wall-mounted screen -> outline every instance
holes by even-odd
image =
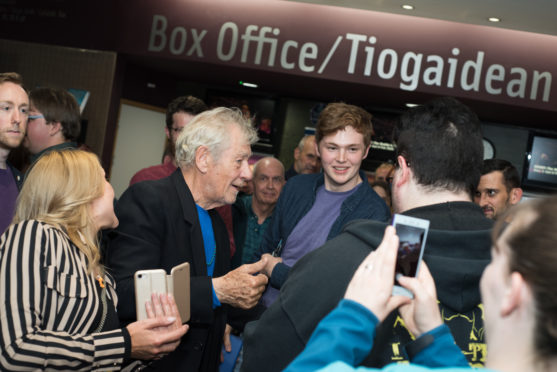
[[[526,189],[536,189],[557,190],[557,135],[553,135],[531,132],[529,138],[523,174],[522,186]]]
[[[221,106],[228,107],[236,107],[240,109],[244,115],[252,120],[254,126],[258,133],[259,141],[253,146],[253,150],[269,154],[274,153],[276,126],[274,119],[277,100],[263,96],[253,95],[242,93],[237,93],[230,91],[214,91],[210,90],[207,94],[206,102],[210,108]]]

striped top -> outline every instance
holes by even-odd
[[[37,370],[79,371],[100,370],[119,370],[125,357],[129,356],[131,344],[127,330],[119,329],[94,334],[90,333],[96,328],[102,307],[94,275],[87,273],[87,259],[63,231],[39,221],[29,220],[11,226],[0,238],[0,370],[18,371]],[[111,279],[106,275],[107,293],[116,304],[116,297]]]

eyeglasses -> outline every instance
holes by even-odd
[[[44,118],[44,116],[40,114],[36,115],[30,115],[28,116],[28,120],[33,120],[37,119]]]

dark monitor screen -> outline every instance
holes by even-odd
[[[526,154],[523,178],[523,188],[533,188],[557,190],[557,135],[553,136],[547,134],[531,133],[529,138],[528,149]]]

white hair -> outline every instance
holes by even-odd
[[[237,125],[240,129],[246,140],[250,145],[256,142],[258,139],[257,133],[252,124],[250,119],[246,119],[240,110],[236,108],[217,107],[211,110],[203,112],[195,116],[193,120],[184,127],[176,142],[176,159],[181,168],[185,168],[193,165],[195,161],[195,156],[197,149],[201,146],[207,147],[212,156],[218,159],[220,155],[226,147],[231,125]]]

